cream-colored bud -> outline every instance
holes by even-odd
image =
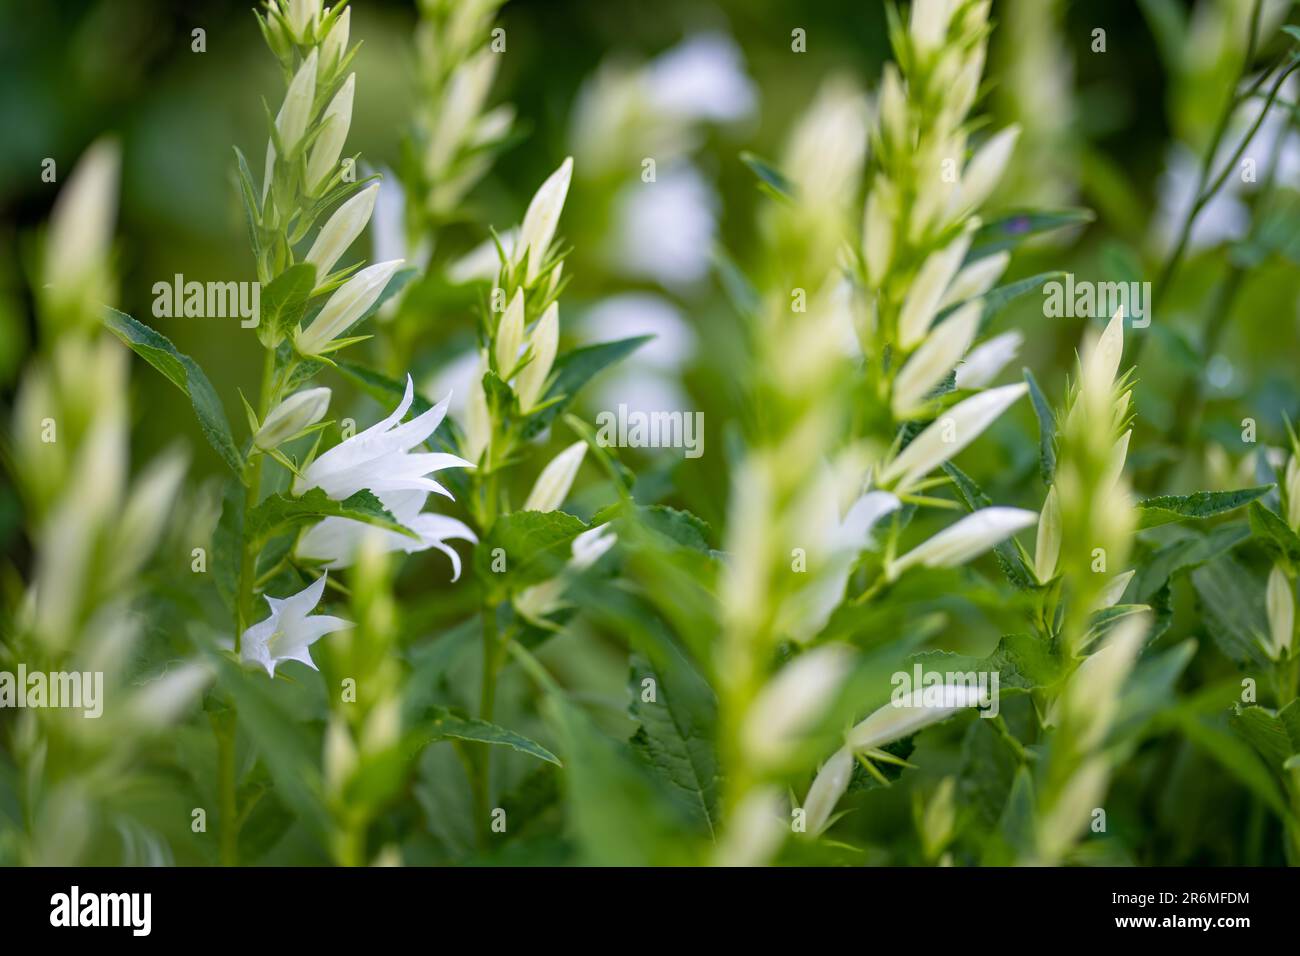
[[[380,187],[379,183],[374,183],[352,197],[336,210],[320,231],[305,260],[316,266],[318,284],[324,280],[339,259],[365,228],[371,218]]]
[[[539,476],[521,510],[547,512],[557,510],[566,498],[580,468],[587,449],[586,442],[580,440],[567,448],[555,457],[543,470]]]
[[[534,329],[530,339],[532,359],[520,372],[516,381],[516,390],[522,410],[526,413],[537,405],[542,396],[542,392],[553,365],[558,346],[558,304],[553,302],[546,310]]]

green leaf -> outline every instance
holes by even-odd
[[[463,740],[508,747],[520,753],[560,766],[560,760],[551,752],[536,742],[517,733],[480,719],[460,716],[443,707],[435,707],[428,718],[414,734],[414,746],[421,748],[427,744],[449,739]]]
[[[237,157],[237,167],[241,196],[245,211],[251,247],[255,258],[260,261],[262,248],[260,236],[261,215],[258,194],[252,174],[245,157],[241,150],[236,145],[234,149]]]
[[[118,338],[160,372],[179,389],[189,396],[205,438],[236,475],[242,475],[243,460],[235,444],[223,406],[213,386],[197,363],[190,357],[178,351],[166,337],[126,314],[106,306],[103,317],[104,323]]]
[[[1038,274],[994,288],[976,297],[959,302],[943,310],[935,322],[941,322],[945,318],[971,301],[982,303],[981,317],[978,326],[978,331],[981,335],[987,328],[992,319],[996,315],[1012,301],[1044,285],[1050,281],[1063,279],[1067,273],[1060,271],[1052,271]]]
[[[1196,569],[1191,576],[1210,636],[1225,656],[1241,665],[1268,669],[1272,664],[1263,649],[1262,640],[1269,632],[1264,612],[1264,589],[1249,571],[1230,556],[1225,555]]]
[[[662,505],[655,505],[646,507],[637,507],[636,517],[642,522],[643,526],[671,540],[680,546],[706,554],[710,553],[709,539],[710,529],[707,523],[692,513]]]
[[[999,251],[1017,246],[1027,238],[1066,227],[1091,222],[1095,216],[1090,210],[1078,208],[1053,211],[1020,211],[1008,213],[981,226],[975,234],[967,260],[969,262]]]
[[[644,335],[587,346],[566,353],[557,359],[553,367],[554,381],[541,400],[551,403],[530,417],[523,431],[523,437],[527,439],[543,431],[564,409],[575,396],[579,389],[600,371],[630,354],[654,336]]]
[[[555,575],[569,559],[571,541],[588,528],[580,519],[561,511],[541,512],[523,511],[501,516],[475,551],[475,565],[481,581],[499,594],[505,594]],[[498,548],[504,551],[506,571],[493,571],[493,554]]]
[[[1037,579],[1020,554],[1011,542],[1005,541],[994,547],[994,555],[1003,573],[1011,583],[1021,590],[1032,590],[1038,586]],[[953,481],[968,511],[973,511],[990,506],[992,502],[970,478],[956,466],[950,462],[945,462],[942,467]]]
[[[569,824],[588,862],[603,866],[684,865],[700,862],[693,842],[685,837],[691,830],[676,801],[663,792],[662,786],[633,759],[627,748],[603,734],[588,715],[558,693],[550,693],[543,701],[541,710],[558,735],[567,770],[564,776]]]
[[[1055,417],[1051,406],[1038,384],[1030,369],[1024,367],[1022,371],[1027,384],[1032,405],[1039,424],[1039,459],[1040,475],[1045,485],[1051,485],[1056,465],[1055,436],[1056,430]]]
[[[1003,635],[994,651],[986,657],[971,657],[944,651],[932,651],[914,655],[907,659],[908,666],[918,663],[927,671],[948,673],[983,672],[998,672],[1000,692],[1010,689],[1026,691],[1050,687],[1056,684],[1064,674],[1063,664],[1059,656],[1046,640],[1032,633]]]
[[[631,717],[640,724],[631,744],[651,768],[679,795],[686,811],[715,839],[720,829],[717,803],[721,775],[714,746],[717,718],[717,700],[712,688],[655,618],[632,626],[629,640],[641,653],[633,653],[630,663]],[[654,679],[654,701],[644,701],[644,679]]]
[[[1281,517],[1258,502],[1252,502],[1249,511],[1250,527],[1261,544],[1274,560],[1281,560],[1294,567],[1300,564],[1300,538]]]
[[[338,371],[359,386],[375,400],[387,405],[395,405],[403,399],[405,392],[405,384],[355,362],[341,360],[336,362]],[[411,412],[418,415],[434,407],[414,389]]]
[[[1139,514],[1139,528],[1149,528],[1187,519],[1202,519],[1223,514],[1243,506],[1268,493],[1274,486],[1266,485],[1223,492],[1199,492],[1185,496],[1169,495],[1146,499],[1136,504]]]
[[[299,497],[287,497],[282,494],[271,495],[260,503],[247,515],[245,533],[251,541],[259,544],[275,536],[305,523],[326,517],[340,517],[359,521],[412,537],[419,538],[414,532],[402,525],[384,508],[377,497],[367,490],[362,490],[342,501],[331,500],[321,488],[314,488]]]
[[[1158,593],[1175,577],[1188,572],[1230,551],[1250,536],[1250,529],[1242,522],[1217,526],[1204,535],[1194,532],[1152,553],[1139,563],[1132,591],[1138,601],[1150,604]]]
[[[1300,749],[1292,740],[1283,720],[1273,711],[1257,705],[1238,707],[1234,718],[1231,722],[1232,728],[1251,744],[1270,768],[1277,772],[1290,757]]]
[[[1239,781],[1264,801],[1275,813],[1284,818],[1291,816],[1275,780],[1259,756],[1239,737],[1213,723],[1187,711],[1175,711],[1178,726],[1187,739],[1204,750]]]
[[[770,163],[751,152],[744,151],[739,155],[741,159],[759,179],[764,186],[774,194],[782,198],[790,199],[794,197],[795,190],[792,182]]]
[[[316,267],[312,263],[302,262],[289,267],[265,287],[260,298],[260,322],[258,328],[259,339],[268,347],[274,348],[296,328],[305,310],[316,283]]]
[[[243,555],[243,533],[245,514],[245,488],[239,480],[232,477],[226,481],[223,495],[221,515],[213,534],[213,570],[218,592],[228,609],[235,613]]]

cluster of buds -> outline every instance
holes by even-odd
[[[483,348],[466,403],[463,454],[470,461],[481,463],[486,474],[509,459],[525,419],[543,407],[559,343],[559,295],[563,288],[563,255],[556,250],[554,238],[570,184],[573,160],[567,158],[534,194],[513,242],[497,244],[499,265],[488,308],[483,311]]]
[[[1063,628],[1074,651],[1079,650],[1084,618],[1099,605],[1118,598],[1115,585],[1131,576],[1108,577],[1126,562],[1135,525],[1135,513],[1123,471],[1131,434],[1131,390],[1128,376],[1119,373],[1123,349],[1123,310],[1115,314],[1099,337],[1092,333],[1084,341],[1077,380],[1061,423],[1057,467],[1041,514],[1034,558],[1034,573],[1042,584],[1050,584],[1059,576],[1069,583],[1071,603]]]
[[[897,64],[886,65],[879,98],[879,118],[872,138],[873,161],[863,222],[860,275],[866,295],[855,328],[878,392],[897,421],[918,417],[932,405],[932,392],[965,356],[978,334],[983,310],[979,300],[1003,274],[1010,255],[1004,251],[971,257],[971,242],[979,221],[975,214],[1001,178],[1014,148],[1018,130],[1011,126],[993,135],[967,160],[967,116],[976,99],[985,58],[989,0],[920,0],[912,5],[910,25],[890,24]],[[963,386],[985,385],[1014,354],[1019,340],[1008,335],[984,350]]]
[[[421,0],[415,38],[421,94],[416,120],[419,188],[411,187],[408,223],[414,240],[454,215],[465,195],[489,169],[492,152],[511,136],[515,120],[514,108],[507,103],[488,110],[485,105],[506,45],[505,30],[490,27],[503,0]]]
[[[372,180],[356,181],[356,156],[340,161],[352,118],[355,75],[347,71],[357,47],[349,48],[350,10],[340,4],[324,10],[318,0],[272,0],[257,17],[267,43],[282,65],[289,88],[271,126],[261,190],[257,193],[241,155],[241,176],[260,282],[272,283],[300,261],[314,267],[310,298],[332,294],[307,327],[287,329],[275,322],[259,327],[259,335],[266,346],[275,348],[286,334],[292,333],[296,350],[304,356],[320,356],[356,340],[339,338],[374,307],[402,261],[381,262],[355,272],[355,266],[335,271],[335,266],[369,223],[380,186]],[[301,261],[294,249],[307,238],[321,217],[334,208]]]

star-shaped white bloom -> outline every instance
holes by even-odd
[[[271,610],[271,617],[248,628],[241,637],[241,657],[244,662],[260,665],[273,677],[277,663],[291,660],[300,662],[317,670],[309,651],[310,645],[323,636],[352,626],[350,622],[330,615],[309,615],[321,598],[327,579],[322,576],[302,591],[288,598],[280,599],[265,595]]]
[[[296,495],[318,486],[333,500],[343,500],[363,489],[371,491],[399,523],[418,534],[418,539],[395,532],[374,529],[365,523],[346,518],[328,517],[307,531],[300,540],[296,552],[301,557],[324,561],[329,568],[347,567],[353,561],[360,538],[367,533],[377,534],[388,551],[415,552],[437,547],[452,560],[455,578],[461,573],[459,556],[442,542],[448,539],[478,540],[471,529],[462,522],[446,516],[421,511],[430,492],[453,498],[448,490],[428,476],[437,471],[453,467],[474,467],[470,462],[450,453],[419,453],[410,451],[427,440],[442,422],[450,403],[450,395],[427,411],[405,423],[400,423],[413,401],[413,382],[408,374],[403,400],[389,417],[320,455],[294,483]]]

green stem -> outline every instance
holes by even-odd
[[[482,721],[493,722],[495,708],[496,688],[502,661],[502,652],[504,644],[497,625],[497,606],[486,602],[482,609],[482,667],[479,714]],[[492,746],[485,743],[477,748],[471,787],[475,805],[476,827],[481,842],[485,843],[490,833],[491,760]]]
[[[219,861],[222,866],[234,866],[238,864],[238,837],[240,822],[238,818],[235,765],[235,716],[233,710],[219,715],[213,715],[211,719],[218,746],[217,754],[219,789]]]

